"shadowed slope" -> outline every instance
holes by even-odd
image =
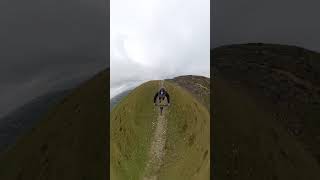
[[[58,105],[54,108],[27,134],[18,140],[16,144],[10,148],[8,152],[2,155],[0,159],[0,179],[16,180],[21,179],[28,179],[32,180],[41,179],[49,179],[51,180],[64,179],[68,180],[73,179],[94,179],[98,180],[107,178],[106,170],[107,166],[107,124],[108,101],[107,96],[107,84],[108,72],[104,71],[93,78],[76,89]]]
[[[317,53],[300,48],[281,45],[260,44],[249,44],[225,46],[213,50],[212,55],[214,92],[213,97],[214,127],[213,131],[214,153],[214,174],[217,179],[302,179],[320,179],[319,157],[319,143],[318,139],[320,127],[317,120],[320,116],[319,95],[318,88],[320,80],[320,57]]]
[[[4,152],[7,148],[14,144],[17,138],[18,138],[26,132],[27,132],[45,115],[48,111],[50,109],[62,101],[62,99],[72,90],[67,90],[63,91],[60,91],[43,95],[34,99],[30,102],[15,110],[4,117],[0,119],[0,154]]]

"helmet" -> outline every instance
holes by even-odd
[[[164,88],[161,88],[159,92],[159,93],[161,97],[164,96],[165,92]]]

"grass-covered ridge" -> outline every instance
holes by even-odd
[[[164,149],[165,155],[160,169],[157,173],[159,179],[209,179],[210,153],[210,121],[208,109],[193,96],[190,92],[176,84],[165,80],[164,85],[170,95],[171,105],[167,110],[165,114],[167,119],[166,141]],[[153,134],[158,114],[158,108],[153,106],[153,97],[155,93],[159,88],[159,81],[151,81],[141,85],[135,89],[114,108],[111,113],[111,142],[110,163],[111,179],[117,180],[128,179],[142,179],[149,156],[148,155],[152,141]]]

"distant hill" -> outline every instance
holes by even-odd
[[[153,96],[159,89],[161,81],[149,81],[136,88],[127,96],[116,105],[111,112],[111,141],[110,164],[111,179],[115,180],[134,179],[150,179],[154,178],[163,179],[210,179],[210,119],[208,110],[197,98],[195,94],[171,80],[166,80],[162,83],[169,93],[171,101],[171,107],[165,108],[163,116],[159,115],[159,108],[153,105]],[[180,77],[191,83],[197,82],[189,77]],[[209,86],[204,87],[209,89]]]
[[[106,170],[108,166],[107,154],[108,150],[107,130],[108,126],[108,117],[107,117],[109,106],[107,94],[108,70],[98,74],[90,80],[84,83],[74,90],[59,103],[49,110],[43,118],[39,120],[35,126],[23,136],[0,157],[0,179],[4,180],[34,179],[63,180],[107,179],[107,175]]]
[[[214,176],[218,179],[301,179],[320,179],[320,120],[320,77],[320,54],[302,48],[283,45],[252,43],[219,47],[211,51],[211,61],[213,65],[210,69],[214,72],[213,83],[213,113],[214,117],[213,134]]]
[[[110,100],[110,111],[125,97],[133,90],[129,89],[131,90],[127,90],[117,95]]]

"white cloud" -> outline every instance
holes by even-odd
[[[142,82],[153,79],[159,79],[188,74],[203,75],[209,77],[210,71],[210,0],[137,0],[133,1],[129,0],[111,0],[110,13],[110,31],[111,42],[110,46],[111,59],[110,63],[111,83],[111,96],[115,95],[123,90],[131,84],[140,84],[132,82]]]

